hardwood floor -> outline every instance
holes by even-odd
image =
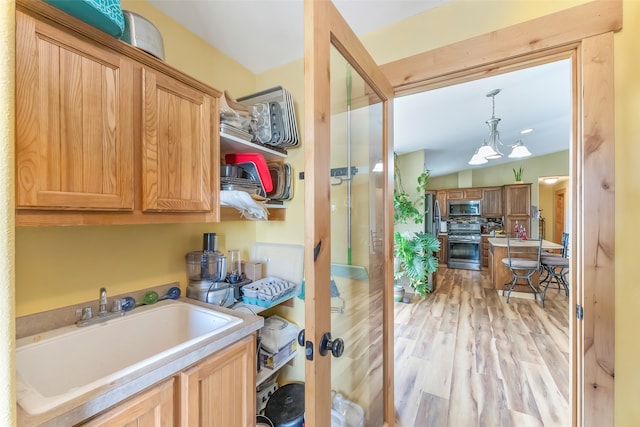
[[[509,304],[493,290],[487,272],[440,268],[435,292],[424,299],[414,296],[409,304],[395,303],[395,385],[396,425],[401,427],[538,426],[566,426],[570,425],[569,390],[569,314],[568,301],[563,292],[550,287],[542,310],[538,301],[511,297]]]

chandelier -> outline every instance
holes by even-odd
[[[475,165],[485,164],[490,160],[502,158],[505,155],[500,151],[500,147],[505,147],[501,141],[497,126],[501,119],[495,117],[495,96],[500,93],[500,89],[494,89],[485,95],[492,98],[492,115],[490,119],[485,122],[489,127],[489,136],[475,152],[468,164]],[[530,156],[531,154],[523,142],[520,140],[510,146],[512,150],[508,157],[513,158],[520,158]]]

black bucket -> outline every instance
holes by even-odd
[[[276,390],[272,396],[268,400],[265,410],[265,416],[269,418],[275,427],[302,427],[304,422],[304,383],[291,383],[283,386]]]

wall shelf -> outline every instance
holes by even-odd
[[[287,158],[286,154],[268,147],[261,145],[230,135],[220,132],[220,145],[221,159],[225,153],[259,153],[264,156],[266,161],[280,160],[281,161]]]
[[[257,373],[256,380],[256,388],[260,385],[267,379],[279,370],[285,365],[293,360],[297,354],[297,350],[295,350],[273,369],[269,369],[264,367]]]

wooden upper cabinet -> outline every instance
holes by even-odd
[[[480,200],[482,197],[482,190],[478,188],[470,188],[466,189],[452,189],[447,191],[447,198],[450,200],[462,200],[466,199],[475,200]]]
[[[211,182],[212,150],[217,148],[212,147],[212,115],[214,104],[213,98],[171,77],[143,67],[143,88],[142,195],[144,212],[162,211],[169,212],[206,212],[212,209],[212,187]]]
[[[503,187],[489,187],[482,189],[482,204],[481,209],[482,217],[489,218],[500,218],[503,214],[503,196],[502,198],[503,191]]]
[[[16,208],[23,209],[130,211],[134,206],[134,186],[133,103],[129,96],[133,83],[133,63],[126,58],[17,11],[16,20]]]
[[[529,217],[531,214],[531,184],[516,184],[514,185],[505,185],[504,188],[505,210],[505,216],[520,216]]]

